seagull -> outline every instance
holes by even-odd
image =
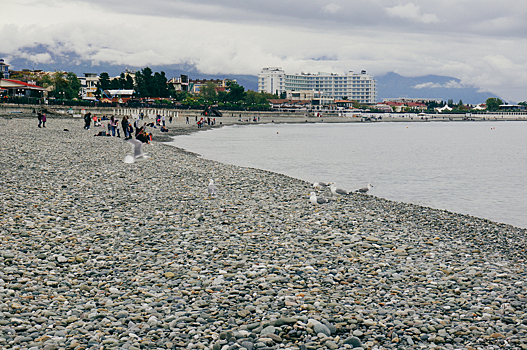
[[[348,195],[352,193],[343,189],[339,188],[337,188],[335,183],[331,183],[330,186],[331,193],[335,196],[340,195]]]
[[[316,205],[319,204],[325,204],[331,201],[323,197],[317,197],[315,192],[311,192],[310,195],[310,199],[309,199],[311,203]]]
[[[371,184],[369,184],[365,187],[361,188],[355,191],[357,192],[365,194],[374,186]]]
[[[143,161],[150,158],[149,156],[142,152],[142,148],[143,144],[142,142],[136,139],[131,139],[127,141],[132,145],[132,149],[133,155],[127,155],[124,160],[125,163],[133,163],[137,161]]]
[[[217,194],[217,186],[214,185],[214,180],[212,179],[210,179],[209,182],[207,189],[208,193],[209,196],[213,196]]]
[[[329,184],[321,181],[317,182],[316,181],[313,185],[313,187],[319,190],[321,190],[325,187],[329,186]]]

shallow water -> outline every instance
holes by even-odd
[[[232,126],[176,137],[171,144],[199,154],[206,158],[226,163],[269,170],[309,181],[335,181],[340,188],[354,190],[370,183],[375,187],[369,192],[375,196],[468,214],[527,228],[527,122],[505,122],[353,123],[344,124],[274,124],[239,126]]]

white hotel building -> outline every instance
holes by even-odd
[[[262,69],[258,76],[258,92],[276,93],[280,94],[286,91],[314,91],[315,97],[324,98],[342,99],[346,97],[350,100],[356,101],[360,103],[376,103],[376,82],[373,77],[367,74],[364,70],[359,74],[351,71],[343,75],[319,72],[318,74],[304,73],[291,75],[285,73],[285,71],[278,67],[268,67]]]

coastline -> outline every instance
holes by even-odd
[[[0,218],[0,291],[3,316],[0,321],[0,347],[50,347],[79,349],[97,346],[118,347],[133,350],[146,347],[218,349],[236,343],[240,348],[339,349],[358,347],[376,349],[402,346],[416,348],[489,348],[507,343],[527,346],[526,282],[525,261],[526,230],[473,217],[359,194],[316,208],[308,202],[310,183],[266,171],[221,164],[156,141],[144,147],[151,160],[130,165],[121,161],[131,148],[122,139],[93,136],[98,128],[84,131],[82,119],[49,118],[46,129],[37,129],[36,118],[0,118],[0,127],[10,135],[0,140],[3,209]],[[218,182],[219,196],[209,198],[205,192],[209,177]],[[174,132],[198,131],[194,124],[180,126],[173,123]]]

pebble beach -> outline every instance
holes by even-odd
[[[0,349],[99,349],[209,349],[214,350],[331,349],[527,349],[527,273],[525,269],[526,230],[476,217],[382,199],[372,195],[354,194],[317,206],[310,203],[311,183],[267,171],[221,164],[157,141],[167,139],[154,131],[154,142],[142,148],[152,159],[127,165],[122,159],[132,150],[122,137],[93,137],[99,129],[83,130],[83,120],[49,117],[45,128],[37,128],[37,118],[0,118],[0,204]],[[207,194],[208,179],[213,179],[219,190],[215,197]],[[197,126],[180,124],[176,132],[192,132]],[[329,189],[319,192],[330,199]]]

